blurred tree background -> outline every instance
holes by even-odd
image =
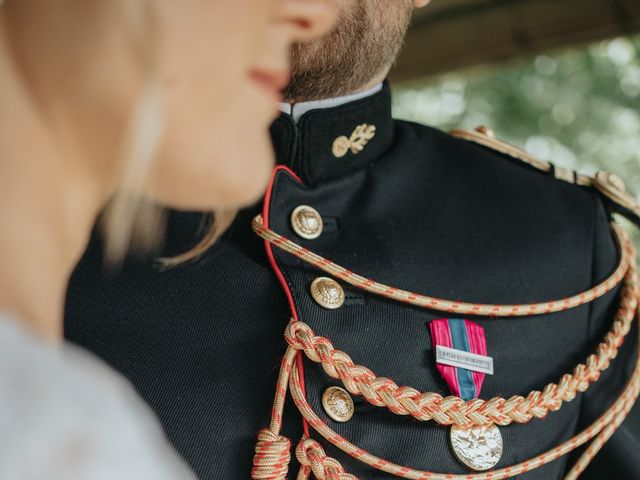
[[[640,35],[597,42],[590,45],[516,60],[505,64],[478,67],[394,86],[394,113],[396,117],[428,124],[444,130],[459,128],[472,129],[480,125],[490,125],[496,132],[497,137],[523,148],[538,158],[591,175],[598,170],[612,171],[624,179],[629,190],[640,200]],[[640,236],[634,232],[636,243],[640,244]]]

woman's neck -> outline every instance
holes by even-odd
[[[43,151],[38,155],[32,145],[27,154],[32,158],[39,158],[37,162],[19,159],[25,156],[8,155],[6,150],[0,148],[0,257],[0,309],[8,312],[36,332],[50,338],[61,338],[63,330],[63,315],[65,296],[68,281],[75,264],[82,253],[101,203],[80,185],[70,182],[65,172],[55,171],[56,167],[64,167],[64,162],[60,162]]]
[[[106,189],[98,175],[92,175],[82,154],[57,142],[51,128],[26,90],[7,50],[0,41],[0,160],[0,310],[5,311],[38,333],[50,338],[61,338],[63,330],[63,313],[67,282],[77,260],[83,252],[94,221],[106,198]]]

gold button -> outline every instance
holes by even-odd
[[[330,387],[323,393],[322,400],[323,408],[328,416],[335,421],[340,422],[347,422],[353,417],[354,411],[354,404],[351,396],[345,389],[338,387]]]
[[[305,239],[312,240],[317,238],[323,233],[323,221],[318,211],[309,206],[303,205],[295,208],[291,215],[291,224],[293,229],[297,235]]]
[[[313,299],[321,306],[327,309],[338,309],[344,304],[345,298],[345,292],[338,282],[330,278],[324,277],[318,277],[312,283],[310,289]]]
[[[345,156],[348,152],[351,147],[351,141],[345,136],[341,136],[336,138],[333,144],[332,150],[333,154],[336,158],[341,158]]]

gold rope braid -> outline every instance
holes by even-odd
[[[320,444],[312,439],[304,438],[298,445],[296,449],[296,456],[301,465],[301,469],[298,478],[303,479],[309,478],[311,471],[320,480],[330,479],[331,480],[357,480],[356,477],[345,472],[343,467],[335,459],[328,457]]]
[[[335,349],[329,340],[315,335],[309,326],[299,321],[290,322],[285,333],[285,340],[296,350],[303,351],[310,360],[321,365],[328,376],[340,380],[351,394],[362,396],[372,405],[383,407],[398,415],[410,415],[421,421],[433,420],[442,425],[455,425],[462,428],[483,427],[494,425],[506,426],[512,423],[527,423],[533,418],[543,418],[551,411],[558,411],[563,403],[572,401],[578,393],[586,391],[592,383],[598,380],[601,373],[609,367],[611,361],[616,357],[619,347],[630,330],[638,304],[638,281],[635,269],[631,269],[622,293],[621,304],[611,329],[597,348],[595,353],[589,356],[585,362],[576,366],[572,373],[563,375],[559,382],[547,385],[542,391],[532,391],[526,397],[516,396],[506,399],[499,397],[488,400],[475,399],[466,401],[456,396],[443,397],[435,392],[421,393],[411,387],[400,387],[388,378],[379,377],[364,366],[356,365],[346,353]]]
[[[510,478],[531,471],[549,463],[567,454],[595,438],[569,473],[565,476],[565,480],[575,480],[625,419],[636,401],[640,392],[640,356],[638,357],[634,371],[623,392],[613,405],[592,424],[576,436],[548,451],[531,459],[512,466],[484,473],[456,475],[422,471],[399,465],[375,456],[357,447],[339,435],[317,416],[303,394],[296,358],[297,350],[290,345],[284,357],[279,379],[271,427],[259,433],[261,438],[279,439],[279,442],[258,442],[251,479],[286,480],[288,464],[278,464],[276,469],[271,471],[266,467],[265,458],[288,458],[289,445],[287,440],[280,436],[284,400],[288,387],[296,405],[303,416],[316,431],[329,442],[354,458],[372,467],[403,478],[423,480],[494,480]],[[298,480],[307,480],[312,472],[317,479],[357,480],[354,476],[347,473],[335,459],[328,457],[319,443],[304,436],[296,450],[297,457],[302,466],[298,475]],[[273,449],[265,456],[268,447]]]
[[[301,246],[272,230],[265,227],[262,216],[258,215],[252,222],[252,227],[256,234],[271,244],[324,271],[362,290],[401,302],[424,308],[451,313],[501,317],[530,316],[565,311],[589,303],[610,291],[621,282],[629,266],[629,250],[621,246],[629,243],[628,236],[621,227],[612,222],[611,227],[621,253],[619,263],[610,277],[586,291],[563,299],[540,303],[505,305],[468,303],[438,298],[411,292],[389,286],[363,277]]]
[[[403,478],[426,480],[494,480],[512,477],[536,469],[564,455],[595,438],[564,480],[575,480],[628,415],[640,392],[640,355],[633,374],[620,397],[596,422],[579,434],[555,448],[534,458],[510,467],[483,473],[456,475],[422,471],[394,464],[360,449],[335,432],[317,416],[305,398],[295,358],[300,350],[312,361],[320,364],[328,375],[341,381],[352,394],[361,395],[371,404],[387,408],[395,414],[412,416],[420,420],[433,420],[442,425],[457,425],[463,427],[526,423],[534,418],[542,418],[590,387],[610,365],[638,313],[639,283],[635,262],[636,252],[627,235],[613,222],[612,227],[620,247],[621,259],[614,275],[589,291],[561,301],[561,305],[571,305],[556,310],[558,302],[517,306],[474,305],[429,298],[428,308],[440,309],[454,304],[460,306],[453,311],[462,312],[471,306],[474,313],[489,308],[493,315],[512,315],[516,307],[541,313],[562,310],[585,303],[584,298],[595,299],[614,288],[617,283],[609,284],[620,269],[624,282],[620,304],[611,329],[593,354],[569,374],[564,375],[557,384],[550,384],[541,391],[533,391],[525,397],[515,396],[507,400],[499,397],[486,401],[478,399],[466,401],[454,396],[444,397],[434,393],[421,393],[410,387],[399,387],[390,379],[378,377],[365,367],[356,365],[346,353],[336,350],[328,339],[316,336],[306,324],[292,320],[284,335],[289,345],[282,362],[274,403],[270,428],[260,432],[252,472],[252,479],[285,480],[288,470],[290,441],[280,435],[284,405],[288,388],[297,407],[310,426],[329,442],[351,456],[372,467]],[[318,480],[355,480],[336,460],[327,456],[319,443],[305,436],[297,447],[296,454],[301,464],[298,480],[307,480],[312,472]],[[254,219],[254,230],[267,241],[330,273],[348,271],[264,228],[261,218]],[[385,296],[407,302],[420,301],[420,296],[381,285]],[[350,275],[337,275],[349,283],[367,290],[377,284],[349,271]]]
[[[417,470],[406,466],[398,465],[374,455],[357,447],[328,427],[315,413],[303,394],[298,367],[294,363],[289,385],[294,402],[305,419],[323,438],[350,456],[374,468],[402,478],[421,480],[494,480],[510,478],[539,468],[567,454],[595,438],[570,472],[565,476],[565,480],[576,480],[596,454],[626,418],[637,399],[640,392],[640,356],[639,356],[633,373],[623,392],[613,405],[599,418],[587,428],[567,441],[544,453],[528,460],[509,467],[478,474],[447,474]],[[308,479],[308,476],[299,475],[297,479]],[[328,476],[323,477],[316,475],[317,479],[332,478]]]

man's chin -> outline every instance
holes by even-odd
[[[333,32],[321,39],[311,43],[294,45],[291,50],[291,61],[292,81],[283,93],[287,103],[295,103],[339,97],[363,91],[381,81],[395,60],[408,27],[413,9],[412,4],[402,0],[352,0],[346,3],[351,7],[341,12],[338,24]],[[382,9],[386,13],[373,15],[371,11],[372,4],[376,8]]]

